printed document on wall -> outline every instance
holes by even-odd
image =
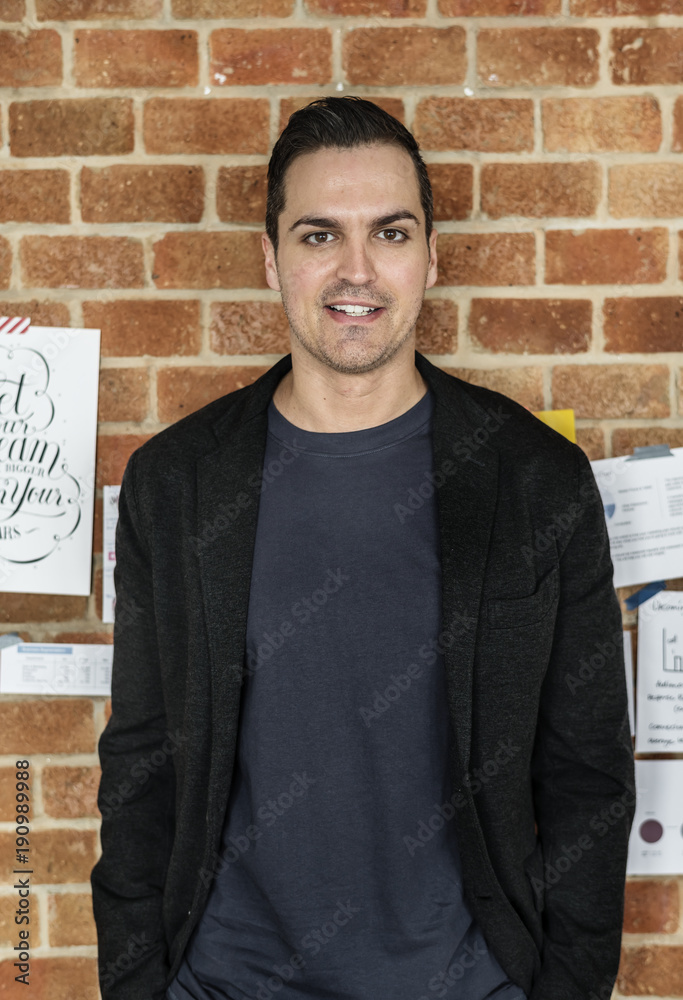
[[[50,594],[89,595],[91,578],[100,330],[30,327],[25,333],[0,335],[0,591]]]
[[[636,731],[636,753],[683,753],[683,593],[663,590],[639,606],[638,613],[637,706]]]
[[[635,760],[636,793],[636,809],[629,842],[627,869],[628,875],[667,874],[683,874],[683,798],[680,791],[683,786],[683,760]],[[615,799],[610,808],[600,815],[605,817],[604,832],[608,836],[610,823],[616,821],[623,808],[630,803],[631,793],[623,803]]]
[[[664,457],[637,459],[628,456],[591,462],[602,499],[610,543],[611,556],[614,566],[614,586],[618,587],[674,578],[683,575],[683,448],[676,448]]]

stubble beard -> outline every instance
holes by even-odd
[[[324,335],[322,317],[317,326],[318,338],[311,337],[299,321],[285,293],[282,291],[282,303],[290,328],[292,336],[306,352],[328,368],[338,373],[351,375],[369,372],[377,369],[388,363],[401,349],[413,334],[422,304],[422,299],[417,306],[412,322],[406,324],[405,332],[397,339],[377,346],[372,354],[368,355],[364,344],[371,328],[365,326],[349,324],[339,328],[339,340],[344,342],[345,348],[334,353],[324,348],[330,337]],[[360,345],[355,351],[348,351],[349,342]],[[390,301],[377,303],[385,306],[388,313]],[[367,296],[354,294],[348,296],[362,298]],[[325,307],[320,302],[320,310]]]

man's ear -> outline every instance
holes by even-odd
[[[432,229],[429,241],[429,247],[430,259],[427,277],[426,288],[432,287],[436,282],[438,275],[437,259],[436,246],[438,234],[437,229]]]
[[[272,242],[265,231],[262,235],[262,243],[265,259],[265,271],[267,283],[270,288],[277,291],[281,291],[276,264],[275,251]]]

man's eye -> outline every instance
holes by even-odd
[[[324,245],[331,241],[326,238],[328,237],[332,237],[333,234],[326,232],[316,232],[307,235],[304,239],[304,242],[313,245]]]
[[[399,230],[395,229],[385,229],[381,231],[380,235],[384,234],[383,237],[386,241],[400,243],[405,242],[407,238],[406,234]]]

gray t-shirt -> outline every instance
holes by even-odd
[[[441,645],[441,585],[436,499],[432,483],[431,420],[435,400],[429,392],[415,406],[389,423],[359,431],[326,434],[303,431],[284,419],[271,400],[248,613],[247,654],[236,767],[223,837],[221,869],[168,996],[172,1000],[419,1000],[447,997],[481,1000],[525,1000],[523,992],[509,982],[485,942],[464,900],[447,769],[449,722]]]

